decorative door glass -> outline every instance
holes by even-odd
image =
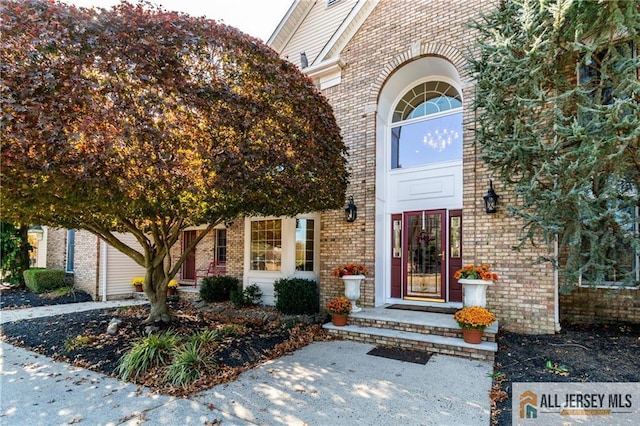
[[[406,229],[406,243],[405,272],[406,280],[405,297],[443,299],[443,281],[442,277],[443,259],[443,229],[442,225],[444,213],[439,211],[435,212],[422,211],[422,212],[405,213]]]

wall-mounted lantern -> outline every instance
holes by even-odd
[[[353,196],[349,196],[347,206],[346,204],[345,211],[345,218],[346,222],[354,222],[357,218],[357,206],[355,205]]]
[[[490,187],[486,195],[483,196],[485,207],[486,213],[492,214],[497,212],[497,206],[499,195],[494,191],[492,181],[490,178]]]
[[[42,227],[43,226],[37,225],[33,226],[28,229],[28,233],[34,234],[34,235],[39,242],[43,239],[44,231]]]

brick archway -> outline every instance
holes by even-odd
[[[369,107],[369,113],[371,108],[377,109],[377,105],[382,88],[389,78],[400,68],[404,65],[412,61],[428,56],[439,57],[451,63],[457,70],[462,81],[464,87],[471,84],[469,75],[466,71],[465,67],[467,63],[462,53],[454,47],[438,43],[423,43],[419,41],[411,44],[409,48],[391,59],[382,69],[380,73],[375,77],[370,88],[366,103]]]

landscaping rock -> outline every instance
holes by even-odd
[[[145,327],[145,334],[148,336],[160,330],[160,327],[153,325],[149,325]]]
[[[201,299],[199,299],[195,301],[194,300],[193,305],[194,307],[200,309],[204,308],[207,304],[208,303]]]
[[[112,318],[107,328],[107,333],[111,335],[116,335],[122,322],[123,321],[117,318]]]

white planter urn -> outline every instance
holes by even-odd
[[[351,301],[352,307],[352,312],[359,312],[363,309],[357,306],[356,307],[356,302],[360,297],[360,285],[362,280],[365,279],[365,275],[345,275],[341,277],[344,282],[345,286],[345,297]]]
[[[493,284],[493,281],[477,279],[459,279],[458,282],[463,286],[463,303],[465,307],[470,306],[475,306],[486,307],[486,293],[487,287]]]

